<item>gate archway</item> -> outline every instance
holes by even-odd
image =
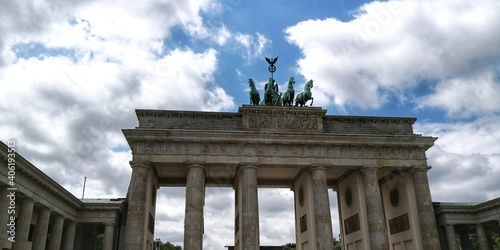
[[[421,249],[424,242],[435,249],[439,249],[439,244],[426,172],[428,168],[425,153],[433,144],[436,138],[414,134],[412,126],[414,118],[337,116],[326,115],[326,110],[316,107],[298,108],[243,105],[237,112],[214,112],[155,110],[136,110],[139,126],[134,129],[125,129],[123,132],[132,150],[132,176],[129,190],[125,249],[147,249],[153,241],[156,191],[158,187],[186,186],[186,206],[184,240],[184,249],[202,249],[204,191],[206,186],[233,187],[235,191],[235,249],[259,249],[259,236],[258,187],[285,187],[294,190],[295,201],[297,249],[333,249],[333,240],[328,189],[335,189],[338,194],[341,231],[344,247],[354,246],[358,249],[388,249],[389,245],[412,246],[416,249]]]

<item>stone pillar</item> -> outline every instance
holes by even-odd
[[[33,245],[32,249],[35,250],[45,250],[46,242],[48,233],[48,229],[50,221],[50,219],[51,209],[47,208],[41,209],[38,213],[37,223],[34,230],[33,241]]]
[[[241,227],[242,236],[241,249],[246,250],[256,250],[260,248],[259,229],[258,195],[257,180],[257,167],[253,165],[245,165],[240,168],[239,179],[240,184],[239,186],[241,194],[241,209],[242,213],[240,217],[242,228]]]
[[[440,250],[439,235],[438,236],[437,226],[433,209],[431,196],[427,172],[430,167],[427,166],[423,167],[415,167],[413,170],[413,176],[416,200],[420,226],[421,235],[424,247],[424,249],[435,250]]]
[[[185,212],[184,235],[184,249],[203,250],[203,243],[204,221],[203,214],[204,208],[205,186],[205,167],[201,165],[192,165],[188,166],[186,182],[186,201]]]
[[[76,228],[77,224],[76,222],[70,221],[67,225],[65,230],[64,233],[64,244],[62,249],[65,250],[73,250],[74,248],[75,240]]]
[[[479,249],[482,250],[488,250],[488,240],[487,235],[485,231],[484,226],[481,224],[477,224],[476,227],[477,234],[477,238],[479,245]]]
[[[454,229],[454,225],[447,225],[445,226],[446,232],[446,234],[448,245],[449,250],[458,250],[458,247],[456,238],[456,234]]]
[[[32,243],[28,241],[29,232],[32,218],[33,208],[35,201],[30,199],[26,199],[21,201],[19,212],[17,219],[16,228],[16,236],[15,241],[12,246],[12,250],[18,250],[31,249]]]
[[[112,250],[113,246],[114,235],[115,227],[115,223],[104,223],[105,227],[104,238],[103,246],[103,250]]]
[[[465,228],[465,230],[460,231],[460,235],[461,249],[464,250],[471,250],[473,249],[472,246],[469,236],[468,232]]]
[[[95,232],[90,232],[88,235],[88,246],[89,248],[87,249],[94,249],[96,248],[97,238],[97,233]]]
[[[7,248],[7,244],[9,243],[7,239],[7,237],[8,239],[6,226],[9,220],[9,215],[10,217],[9,211],[10,197],[8,196],[10,193],[7,189],[3,188],[0,188],[0,229],[1,227],[0,234],[0,249]]]
[[[64,223],[64,217],[61,215],[56,215],[53,220],[51,227],[50,233],[51,237],[50,236],[49,242],[48,249],[60,249],[61,245],[62,236]]]
[[[147,230],[148,216],[147,218],[146,203],[147,199],[146,195],[147,189],[147,174],[150,167],[148,164],[138,163],[131,162],[132,173],[129,192],[127,218],[125,244],[124,249],[131,250],[142,249],[143,244],[146,239],[144,237],[145,230]]]
[[[379,184],[378,180],[377,173],[379,167],[372,166],[362,167],[361,172],[363,173],[363,177],[365,193],[366,208],[367,212],[367,217],[369,233],[370,249],[375,250],[388,250],[389,248],[385,219],[382,201]]]
[[[326,175],[326,167],[315,167],[311,169],[312,179],[313,202],[314,206],[314,216],[316,239],[316,249],[320,250],[325,249],[333,249],[333,236],[328,191]]]

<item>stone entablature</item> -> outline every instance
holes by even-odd
[[[352,134],[359,135],[390,135],[413,134],[412,124],[417,120],[413,118],[378,117],[347,116],[325,115],[327,111],[317,107],[311,107],[303,108],[256,106],[243,105],[238,112],[213,112],[169,110],[135,110],[139,121],[139,129],[146,128],[176,130],[232,131],[253,131],[277,133],[320,133],[346,135]]]
[[[442,225],[453,224],[469,224],[484,223],[490,221],[496,221],[500,222],[500,197],[483,203],[474,202],[476,203],[466,202],[434,202],[433,204],[438,224]]]
[[[188,162],[202,162],[207,165],[236,164],[254,160],[263,166],[274,165],[277,160],[287,162],[287,166],[304,167],[312,165],[359,167],[365,165],[380,165],[388,167],[408,167],[426,165],[425,151],[432,146],[436,138],[413,134],[412,125],[416,118],[326,116],[324,109],[313,107],[302,108],[276,107],[242,106],[238,113],[166,110],[136,110],[139,126],[135,129],[122,130],[134,154],[134,161],[155,163],[167,161],[171,164],[182,164]]]
[[[156,141],[150,140],[142,142],[137,142],[133,144],[135,154],[182,156],[187,154],[191,155],[220,156],[246,156],[244,155],[259,157],[283,157],[288,158],[293,157],[338,158],[361,159],[399,159],[422,160],[426,159],[425,152],[426,148],[418,145],[409,145],[405,147],[385,145],[370,144],[362,145],[350,145],[353,143],[345,143],[349,145],[342,145],[341,141],[331,144],[326,145],[310,144],[303,143],[299,144],[291,144],[259,142],[245,142],[225,141],[219,140],[202,142],[196,139],[181,141],[171,141],[167,138],[159,138]]]

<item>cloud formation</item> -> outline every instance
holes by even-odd
[[[425,106],[435,106],[446,109],[450,112],[456,112],[455,108],[461,100],[456,98],[439,98],[459,95],[464,92],[456,84],[466,84],[472,88],[485,88],[500,89],[498,78],[490,77],[496,74],[500,60],[500,53],[497,48],[500,41],[500,34],[494,24],[500,23],[500,2],[483,0],[474,2],[452,1],[392,1],[367,3],[353,13],[354,18],[346,23],[333,18],[303,21],[285,30],[288,40],[300,48],[303,55],[298,64],[299,72],[307,78],[315,78],[318,87],[317,91],[323,92],[324,98],[317,101],[322,105],[334,104],[340,106],[348,104],[366,108],[378,108],[387,102],[388,93],[398,93],[413,90],[420,84],[430,84],[429,81],[438,83],[434,93],[423,99],[417,98],[414,102],[425,101]],[[477,101],[485,103],[495,103],[493,109],[498,110],[499,96],[497,91]]]
[[[447,116],[434,120],[421,120],[414,126],[418,134],[440,137],[428,152],[429,164],[434,167],[429,172],[434,201],[481,201],[500,196],[496,178],[500,173],[500,155],[498,125],[500,121],[500,58],[499,43],[500,3],[494,0],[464,1],[397,1],[369,2],[350,12],[350,20],[344,22],[330,12],[326,17],[303,20],[296,9],[285,13],[297,13],[292,20],[280,21],[288,16],[266,11],[270,6],[260,6],[246,18],[253,21],[239,28],[221,17],[245,4],[239,0],[221,3],[214,0],[194,1],[149,0],[138,2],[129,2],[112,0],[88,1],[51,0],[38,2],[20,0],[4,2],[0,11],[0,100],[0,136],[1,141],[16,138],[22,155],[78,197],[82,192],[83,177],[87,176],[86,197],[124,197],[130,180],[130,150],[121,132],[122,128],[133,128],[138,124],[133,109],[180,109],[221,111],[234,110],[241,101],[236,98],[247,86],[247,78],[259,71],[249,66],[272,49],[280,52],[280,70],[294,67],[295,61],[287,63],[298,50],[303,55],[296,63],[297,72],[307,80],[314,79],[314,105],[346,111],[353,107],[363,110],[378,110],[398,102],[410,110],[428,113],[442,109]],[[259,193],[261,244],[276,245],[294,241],[292,192],[285,189],[260,189]],[[232,243],[234,234],[233,189],[206,188],[204,245],[206,249],[220,249]],[[158,191],[158,206],[155,232],[163,239],[182,245],[185,189],[181,188],[165,188]],[[338,217],[335,193],[329,190],[334,232],[338,236]],[[277,32],[248,28],[255,27],[281,27]],[[300,76],[296,76],[296,92],[302,91]],[[261,90],[268,79],[259,80],[255,82]],[[283,29],[286,37],[270,36]],[[236,79],[224,74],[233,71]]]

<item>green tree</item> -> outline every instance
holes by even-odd
[[[494,234],[493,236],[492,234],[493,247],[494,250],[500,250],[500,235],[498,234]]]
[[[296,244],[294,243],[288,243],[284,245],[283,246],[283,250],[295,250],[296,248]]]
[[[335,238],[334,239],[334,250],[341,250],[341,242]]]
[[[182,250],[182,247],[178,245],[174,245],[171,243],[167,241],[167,242],[162,244],[161,247],[162,250]]]
[[[97,234],[96,244],[96,248],[94,249],[98,250],[102,250],[103,248],[104,235],[102,234],[98,235]]]

